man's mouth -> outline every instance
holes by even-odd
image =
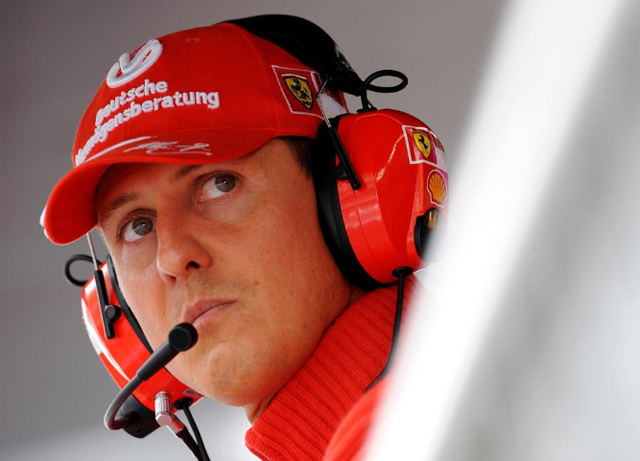
[[[183,312],[182,321],[192,324],[195,326],[205,320],[221,313],[229,307],[238,301],[234,299],[203,299],[186,305]]]

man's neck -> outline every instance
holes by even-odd
[[[245,414],[249,422],[252,424],[268,406],[277,393],[277,390],[276,392],[257,402],[254,402],[244,406]],[[360,299],[363,296],[368,292],[364,289],[360,288],[350,284],[349,283],[350,293],[349,301],[343,310],[342,308],[339,315],[350,306]],[[287,383],[285,382],[283,386]]]

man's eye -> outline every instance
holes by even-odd
[[[122,234],[122,238],[128,242],[137,240],[145,236],[153,231],[154,227],[154,222],[152,218],[145,216],[141,216],[135,218],[127,223],[123,229]]]
[[[204,182],[199,199],[200,202],[221,197],[233,190],[236,185],[237,180],[234,176],[227,174],[221,174],[213,177]]]

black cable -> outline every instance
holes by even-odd
[[[190,411],[189,407],[190,403],[191,403],[189,399],[182,399],[175,402],[174,405],[177,409],[182,410],[185,414],[192,430],[196,438],[197,444],[199,449],[200,457],[196,456],[199,460],[204,461],[210,461],[208,454],[196,423]]]
[[[384,368],[376,378],[368,387],[366,391],[368,391],[376,385],[388,372],[391,367],[397,347],[401,322],[403,306],[405,282],[405,277],[413,273],[413,269],[406,267],[401,267],[396,269],[391,273],[398,278],[398,287],[394,323],[391,348],[387,362]]]
[[[115,419],[119,410],[127,399],[133,392],[143,381],[141,378],[136,375],[118,394],[109,406],[104,417],[104,423],[107,428],[111,430],[119,430],[127,427],[133,422],[129,419],[128,415]]]
[[[364,80],[361,98],[362,108],[358,110],[359,113],[374,110],[377,108],[370,103],[367,97],[367,91],[371,91],[379,93],[392,93],[400,91],[408,85],[408,79],[406,75],[399,71],[387,69],[388,70],[381,70],[373,73]],[[377,79],[384,76],[397,78],[401,81],[396,85],[387,87],[383,86],[373,85],[372,82]]]
[[[191,435],[188,431],[186,427],[174,435],[184,442],[194,455],[198,461],[205,461],[201,456],[200,450],[198,446]]]
[[[73,285],[82,287],[86,284],[88,280],[81,280],[74,277],[71,273],[71,265],[77,261],[83,261],[91,263],[93,262],[91,256],[82,254],[75,254],[70,257],[65,264],[64,272],[66,280]],[[97,261],[99,266],[103,262]]]

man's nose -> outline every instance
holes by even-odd
[[[179,279],[187,277],[196,270],[209,268],[213,261],[212,256],[201,240],[196,225],[185,215],[165,215],[158,217],[156,224],[157,240],[157,268],[165,283],[174,283]]]

